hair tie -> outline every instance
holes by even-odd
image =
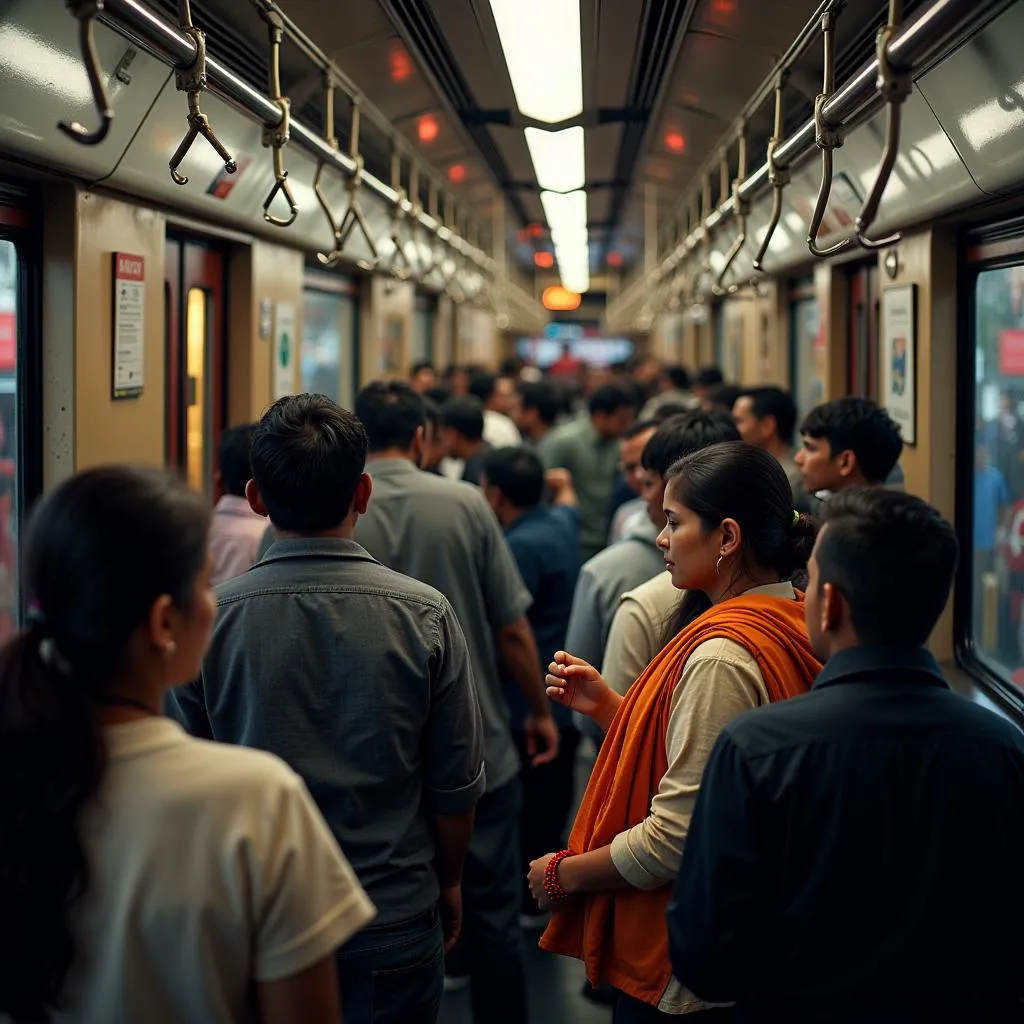
[[[794,509],[793,516],[792,524],[795,528],[795,526],[799,525],[800,517],[800,512]]]

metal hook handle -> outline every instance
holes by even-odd
[[[732,182],[732,194],[733,204],[739,223],[739,231],[728,251],[723,265],[712,288],[713,294],[720,296],[727,293],[723,286],[725,276],[746,242],[747,228],[750,206],[749,200],[741,199],[740,190],[746,177],[747,165],[747,128],[745,123],[740,131],[739,146],[738,175]],[[728,289],[729,294],[735,293],[737,287],[733,286]]]
[[[772,207],[770,220],[764,237],[752,264],[754,270],[759,273],[763,268],[763,262],[781,217],[782,209],[783,189],[789,184],[790,176],[788,168],[782,168],[776,163],[775,154],[783,142],[784,125],[783,118],[783,91],[788,75],[786,71],[778,76],[775,87],[775,109],[773,137],[768,141],[767,156],[769,179],[772,186]]]
[[[322,160],[318,165],[313,184],[315,195],[330,225],[334,241],[332,250],[326,253],[318,252],[317,259],[324,266],[333,267],[341,257],[340,224],[321,186],[322,175],[326,164]],[[339,147],[334,131],[334,109],[335,83],[329,71],[325,76],[324,86],[325,92],[325,141],[331,149],[337,151]]]
[[[196,48],[195,60],[186,67],[175,67],[176,90],[187,93],[188,105],[187,121],[188,130],[169,162],[171,179],[178,185],[186,185],[190,178],[178,173],[178,168],[198,136],[205,138],[224,163],[226,172],[234,174],[238,166],[227,149],[216,136],[208,119],[200,110],[199,97],[207,88],[206,60],[207,56],[205,33],[192,25],[189,0],[179,0],[180,26],[185,34],[192,38]]]
[[[878,250],[899,241],[902,235],[898,232],[882,239],[871,239],[865,236],[876,217],[881,200],[889,181],[898,156],[901,124],[901,107],[912,90],[912,80],[910,74],[897,74],[892,67],[888,54],[888,45],[898,25],[901,6],[900,0],[890,0],[890,21],[879,31],[877,42],[877,55],[879,66],[876,88],[886,101],[886,124],[884,148],[875,182],[855,222],[854,237],[859,245],[870,250]]]
[[[100,118],[100,126],[91,132],[78,122],[59,121],[58,127],[67,137],[83,145],[97,145],[102,143],[108,135],[114,115],[102,76],[98,54],[96,49],[93,28],[95,18],[104,8],[103,0],[66,0],[66,5],[79,23],[79,42],[83,61],[88,77],[94,103]]]
[[[280,55],[283,38],[283,23],[276,11],[269,11],[263,14],[268,26],[271,55],[269,71],[271,98],[282,114],[280,120],[275,126],[264,125],[262,144],[272,149],[275,183],[263,204],[262,210],[265,221],[279,227],[289,227],[296,219],[299,211],[287,180],[288,174],[284,167],[283,151],[290,139],[290,100],[282,95],[280,68]],[[290,213],[288,218],[280,218],[270,213],[269,209],[278,192],[282,194],[288,203]]]

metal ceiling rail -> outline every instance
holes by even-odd
[[[196,59],[196,49],[193,39],[144,5],[140,0],[104,0],[99,19],[119,33],[131,39],[155,56],[174,65],[187,65]],[[265,95],[252,87],[215,58],[207,55],[206,66],[209,89],[243,113],[250,115],[266,126],[275,127],[281,122],[281,109]],[[400,198],[397,192],[372,174],[363,172],[362,184],[390,205],[400,205],[407,216],[416,218],[422,226],[480,269],[494,274],[495,261],[480,249],[472,245],[427,213],[414,210],[411,201]],[[299,122],[290,120],[291,142],[306,150],[316,160],[335,167],[348,179],[356,170],[356,164],[348,155],[331,148],[319,135]]]
[[[921,10],[913,20],[894,33],[887,50],[890,64],[896,72],[918,72],[951,52],[982,25],[1011,7],[1017,0],[936,0]],[[864,120],[884,104],[875,87],[880,65],[876,56],[823,106],[824,122],[833,127],[844,126],[847,130]],[[706,231],[712,231],[734,212],[734,199],[730,196],[705,218],[704,222],[663,259],[658,269],[653,272],[656,279],[673,270],[702,240]],[[815,122],[813,117],[776,149],[775,162],[790,168],[815,151]],[[740,199],[751,201],[769,184],[769,164],[764,163],[749,175],[738,190]]]

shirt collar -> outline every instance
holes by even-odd
[[[792,600],[796,600],[796,592],[791,581],[779,581],[781,582],[766,584],[751,588],[743,593],[741,596],[764,596]]]
[[[104,727],[103,731],[106,750],[108,757],[113,760],[131,757],[184,742],[188,739],[181,726],[177,722],[165,717],[161,716],[135,720],[130,722]]]
[[[245,497],[228,494],[224,494],[219,499],[215,507],[215,513],[220,513],[242,517],[264,519],[254,512]]]
[[[814,683],[814,688],[854,681],[859,678],[883,674],[888,677],[901,676],[910,681],[947,688],[947,683],[935,658],[926,648],[898,645],[862,645],[838,652],[829,659]]]
[[[422,472],[411,459],[401,457],[374,458],[367,462],[366,470],[371,477],[379,476],[400,475],[404,473],[417,473]]]
[[[545,517],[549,509],[542,504],[537,504],[523,510],[519,515],[505,530],[506,537],[522,525],[525,525],[531,522]]]
[[[372,562],[377,562],[365,549],[354,540],[329,537],[313,537],[278,540],[274,542],[253,569],[275,562],[308,558],[333,558]]]

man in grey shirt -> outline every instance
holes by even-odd
[[[466,634],[484,725],[487,789],[478,806],[463,881],[465,924],[461,946],[468,970],[475,1024],[525,1024],[527,1012],[522,940],[519,922],[521,874],[526,868],[519,863],[520,762],[512,737],[496,652],[508,677],[522,692],[530,709],[523,725],[529,754],[536,763],[552,760],[557,753],[559,735],[546,694],[536,645],[526,614],[532,602],[495,516],[479,487],[430,475],[417,468],[423,447],[424,409],[422,398],[403,383],[374,382],[359,392],[354,410],[369,434],[374,500],[356,530],[357,539],[381,562],[435,587],[448,597]]]
[[[277,539],[256,567],[217,589],[219,612],[200,680],[169,695],[169,711],[195,735],[269,750],[300,774],[378,911],[377,921],[338,952],[337,961],[345,1022],[436,1021],[442,992],[444,948],[455,944],[462,920],[461,878],[476,806],[485,789],[482,724],[465,636],[448,601],[436,590],[382,566],[352,539],[356,520],[366,512],[372,481],[364,471],[368,443],[359,420],[322,395],[301,395],[280,400],[265,415],[251,441],[252,478],[245,492],[254,512],[269,516]]]

